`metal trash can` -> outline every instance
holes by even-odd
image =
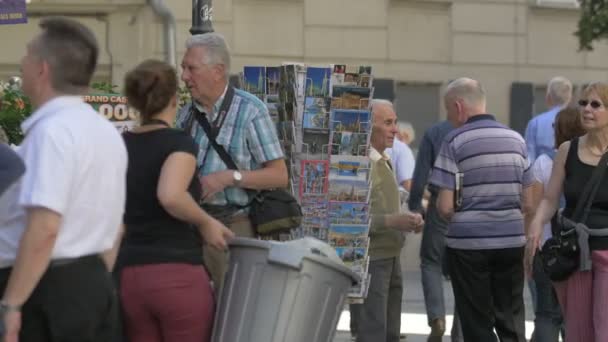
[[[348,290],[353,283],[359,281],[358,275],[346,267],[308,249],[296,248],[291,244],[242,238],[238,238],[230,243],[230,258],[229,267],[221,293],[215,318],[212,342],[332,342]]]

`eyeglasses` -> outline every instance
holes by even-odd
[[[602,103],[596,100],[589,101],[587,100],[579,100],[578,102],[579,106],[583,107],[583,108],[587,106],[589,104],[593,109],[597,109],[601,107],[602,105]]]

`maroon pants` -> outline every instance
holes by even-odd
[[[120,291],[126,335],[131,342],[210,342],[213,323],[214,308],[214,299],[208,275],[202,265],[178,264],[151,264],[147,265],[125,267],[121,272]]]

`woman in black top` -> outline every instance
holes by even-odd
[[[124,134],[129,160],[127,175],[127,196],[124,220],[125,230],[117,262],[120,281],[120,292],[126,334],[130,342],[159,341],[200,342],[209,340],[213,323],[214,301],[208,275],[203,266],[202,253],[202,240],[208,244],[205,248],[225,249],[227,240],[234,236],[230,230],[202,210],[194,199],[200,197],[200,183],[195,175],[197,148],[191,137],[182,131],[170,128],[175,119],[177,104],[177,80],[175,70],[164,62],[149,60],[142,63],[126,75],[125,90],[130,105],[140,111],[142,126]]]
[[[563,212],[564,217],[570,218],[586,184],[602,156],[608,149],[608,83],[593,83],[586,88],[579,103],[581,114],[582,125],[586,132],[583,136],[564,143],[560,146],[555,158],[550,180],[536,214],[529,227],[526,255],[529,262],[538,248],[543,225],[548,222],[557,210],[560,196],[563,191],[566,201],[566,206]],[[566,342],[601,342],[608,341],[608,237],[589,236],[589,244],[593,265],[591,271],[577,271],[564,281],[554,283],[555,288],[566,323]],[[608,173],[604,173],[599,188],[592,203],[588,217],[584,223],[592,230],[608,228]]]

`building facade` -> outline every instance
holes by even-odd
[[[477,78],[485,84],[488,95],[488,109],[502,121],[518,127],[535,111],[527,99],[517,98],[517,93],[531,92],[532,99],[536,99],[536,109],[542,109],[543,87],[552,76],[562,75],[579,84],[608,79],[608,43],[596,43],[594,52],[578,52],[578,43],[574,34],[579,16],[578,10],[557,5],[572,2],[567,0],[549,0],[555,2],[544,5],[545,0],[214,0],[213,22],[215,30],[225,35],[233,51],[232,73],[241,72],[243,65],[277,65],[288,60],[313,64],[371,64],[375,77],[385,80],[394,91],[400,118],[413,122],[420,135],[425,128],[445,116],[440,100],[440,91],[447,81],[462,76]],[[0,37],[3,47],[0,57],[0,80],[19,74],[19,61],[24,52],[26,43],[37,30],[36,24],[42,16],[56,14],[71,16],[84,22],[95,31],[103,50],[96,79],[121,85],[124,73],[141,60],[148,58],[164,58],[163,24],[145,0],[32,0],[28,7],[29,24],[0,26]],[[191,0],[166,0],[176,19],[177,35],[177,62],[179,66],[191,23]],[[512,114],[517,106],[526,108],[521,114]]]

